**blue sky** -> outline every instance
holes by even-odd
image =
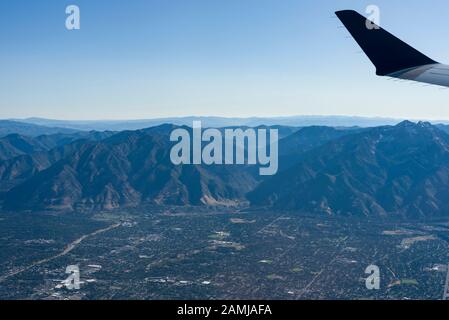
[[[446,22],[449,9],[447,0],[421,1],[386,0],[378,1],[333,0],[35,0],[0,1],[0,118],[20,118],[34,116],[63,119],[130,119],[193,115],[240,116],[335,115],[379,116],[418,119],[449,119],[449,91],[423,85],[389,81],[375,76],[374,68],[333,15],[334,10],[351,8],[363,13],[367,5],[374,4],[380,6],[382,26],[436,60],[449,63],[449,39],[449,27]],[[81,30],[69,31],[65,29],[65,7],[71,4],[79,5],[81,12]]]

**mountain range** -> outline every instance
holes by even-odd
[[[449,195],[449,137],[443,127],[424,122],[414,123],[405,121],[396,125],[370,128],[349,128],[314,126],[304,128],[276,126],[282,133],[279,143],[279,157],[280,171],[274,177],[260,177],[254,167],[233,165],[221,166],[174,166],[170,160],[170,133],[179,126],[168,124],[135,131],[60,134],[32,137],[15,134],[0,139],[0,200],[3,210],[16,211],[62,210],[67,211],[87,210],[104,210],[138,206],[142,204],[177,206],[229,206],[242,205],[265,209],[334,215],[357,216],[394,216],[415,218],[449,216],[449,204],[446,200]]]
[[[47,153],[48,157],[44,160],[45,165],[41,169],[31,166],[35,174],[6,192],[3,197],[5,209],[14,210],[56,209],[61,210],[74,210],[78,208],[111,209],[147,203],[171,205],[234,205],[243,200],[245,194],[255,187],[257,180],[242,167],[212,166],[208,167],[196,166],[175,166],[170,161],[170,149],[173,144],[169,139],[170,134],[175,127],[170,124],[142,130],[122,132],[100,141],[77,141],[63,147],[64,152],[53,150]],[[32,171],[25,165],[26,172]]]

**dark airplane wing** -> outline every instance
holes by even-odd
[[[435,61],[412,47],[372,22],[355,11],[349,10],[335,12],[337,16],[341,21],[374,65],[376,68],[376,74],[380,76],[387,76],[405,80],[409,80],[449,87],[449,66],[441,64]],[[367,23],[376,26],[376,28],[368,28]]]

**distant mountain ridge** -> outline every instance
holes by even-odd
[[[112,131],[139,130],[165,124],[170,124],[180,126],[191,126],[194,121],[201,121],[204,127],[211,127],[220,128],[224,127],[245,126],[249,127],[266,126],[299,127],[318,126],[341,127],[373,127],[383,125],[394,125],[402,121],[401,119],[340,116],[300,116],[270,117],[230,118],[222,117],[191,116],[187,117],[174,117],[154,119],[132,120],[106,120],[78,121],[56,120],[40,118],[14,119],[16,121],[43,126],[68,128],[76,130],[89,131],[93,130],[98,131]]]
[[[115,134],[112,132],[98,132],[92,131],[90,132],[59,133],[46,135],[40,135],[36,137],[27,136],[15,133],[14,134],[10,134],[4,137],[0,137],[0,160],[7,160],[21,155],[32,154],[32,153],[48,151],[54,148],[59,147],[72,142],[83,139],[87,140],[98,141]]]
[[[0,120],[0,137],[6,136],[12,134],[16,134],[34,137],[42,135],[61,134],[72,134],[77,132],[78,130],[68,128],[64,128],[52,126],[46,126],[30,123],[19,121],[4,120]]]

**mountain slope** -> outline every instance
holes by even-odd
[[[309,127],[303,128],[279,141],[279,161],[280,169],[284,170],[290,167],[299,161],[300,158],[307,152],[323,145],[329,142],[347,135],[355,134],[365,129],[355,128],[350,128],[338,129],[330,127],[313,126]]]
[[[224,166],[173,166],[170,160],[170,151],[172,144],[169,140],[169,135],[175,127],[168,125],[137,131],[126,131],[99,142],[85,142],[73,153],[63,158],[45,170],[37,173],[23,183],[9,191],[4,197],[4,208],[11,210],[32,209],[54,209],[73,210],[81,208],[111,209],[120,207],[133,206],[143,203],[178,205],[203,205],[234,204],[245,200],[244,195],[255,187],[256,179],[246,172],[244,167]]]
[[[21,155],[28,154],[35,152],[44,151],[48,150],[44,145],[35,139],[17,134],[12,134],[7,136],[0,139],[0,161],[1,161],[16,157]]]
[[[113,135],[113,132],[80,132],[72,134],[62,134],[46,135],[33,138],[15,134],[0,138],[0,191],[6,191],[30,178],[35,174],[48,168],[61,159],[70,155],[76,151],[80,146],[88,141],[99,141]]]
[[[418,217],[449,215],[449,204],[447,200],[449,196],[449,136],[435,127],[427,123],[414,124],[410,122],[405,122],[393,127],[380,127],[336,140],[309,152],[293,167],[266,181],[247,196],[254,206],[268,206],[280,209],[343,215],[396,215]]]

